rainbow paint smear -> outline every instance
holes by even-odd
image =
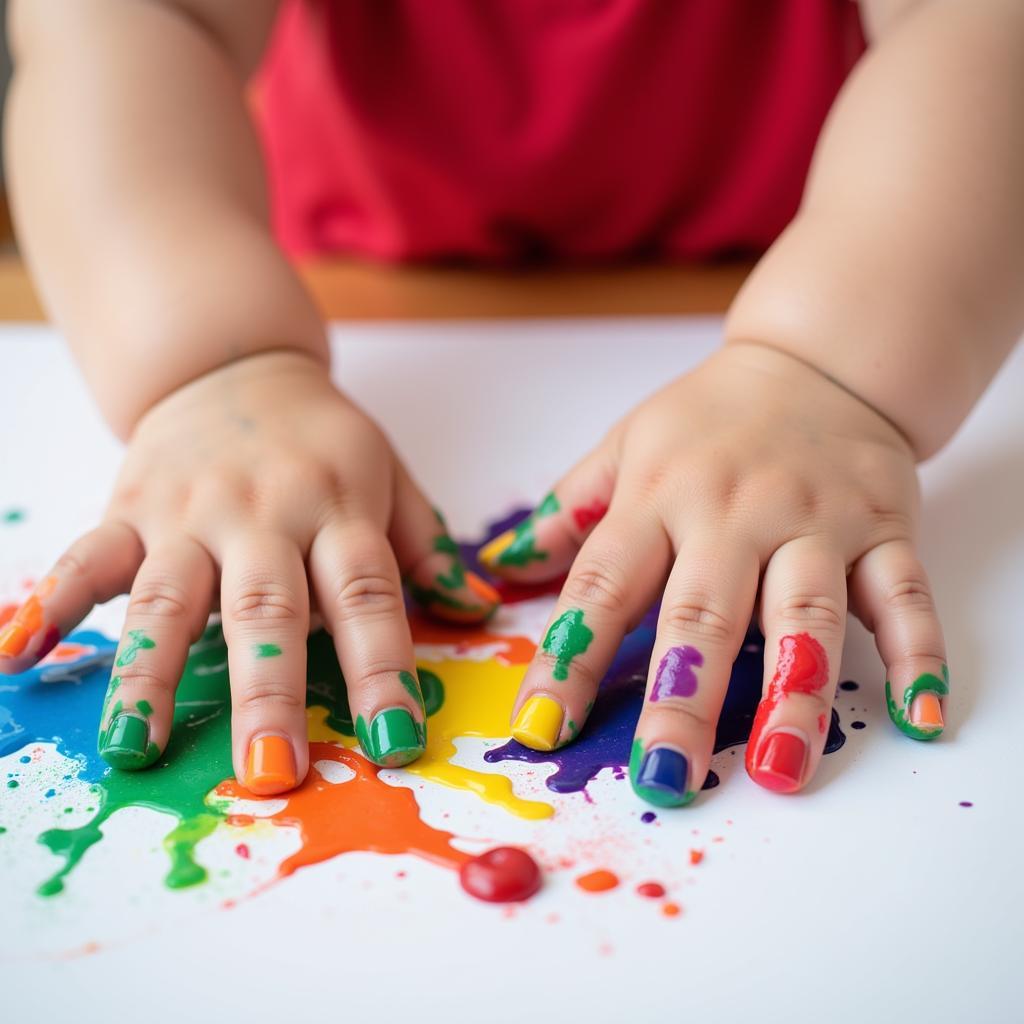
[[[278,862],[272,884],[307,866],[359,850],[381,855],[410,854],[456,872],[472,855],[474,837],[455,834],[425,820],[416,792],[442,786],[496,809],[514,837],[527,821],[539,838],[529,849],[548,872],[572,870],[574,863],[546,855],[543,836],[554,836],[567,798],[591,803],[590,784],[605,770],[628,793],[627,767],[653,641],[656,608],[625,640],[604,680],[586,731],[571,745],[548,754],[530,750],[509,739],[509,713],[557,587],[505,592],[506,604],[486,627],[463,629],[412,618],[419,669],[436,677],[427,692],[428,742],[423,758],[404,769],[379,769],[358,752],[341,674],[330,637],[321,631],[308,642],[308,714],[311,768],[304,784],[292,793],[262,801],[245,792],[233,778],[230,751],[230,702],[226,647],[219,625],[211,625],[193,649],[177,694],[174,730],[163,758],[150,769],[133,773],[111,770],[96,754],[96,729],[117,641],[96,632],[76,632],[30,672],[0,680],[0,855],[5,840],[29,826],[20,811],[27,791],[51,807],[50,825],[35,835],[40,877],[37,898],[55,900],[75,884],[76,871],[97,845],[110,842],[104,826],[127,808],[149,808],[169,817],[160,849],[146,855],[163,857],[163,883],[173,891],[200,890],[211,878],[200,844],[215,833],[229,829],[240,862],[253,858],[275,830],[286,829],[298,836],[298,849]],[[763,647],[758,637],[750,636],[736,663],[716,739],[718,750],[745,742],[761,692]],[[619,883],[613,871],[591,870],[574,881],[585,892],[603,891]],[[658,899],[666,917],[680,913],[661,881],[638,887],[640,897]],[[44,791],[39,773],[53,760],[71,768]],[[630,824],[652,821],[656,815],[638,800],[630,804]],[[844,742],[834,711],[827,752]],[[458,747],[467,736],[484,742],[471,756]],[[522,793],[523,771],[544,777]],[[700,862],[700,851],[681,851],[689,867]],[[504,836],[491,834],[489,845],[502,845]],[[490,530],[492,536],[507,527],[508,519]],[[467,898],[453,884],[452,899]],[[718,784],[713,772],[705,788]]]

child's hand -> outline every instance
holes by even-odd
[[[255,793],[284,792],[304,777],[308,763],[305,709],[306,653],[312,602],[334,636],[358,736],[367,755],[384,766],[404,764],[423,752],[425,724],[400,574],[407,573],[416,595],[436,613],[466,621],[485,618],[496,606],[496,593],[467,572],[442,523],[408,475],[379,429],[331,385],[321,364],[301,354],[280,352],[249,357],[202,377],[154,406],[134,432],[105,522],[73,544],[0,636],[0,671],[21,672],[43,655],[93,607],[131,588],[131,599],[100,726],[99,749],[108,762],[122,768],[144,768],[159,757],[169,738],[175,694],[191,642],[200,636],[218,594],[229,653],[233,706],[233,751],[236,774]]]
[[[664,591],[643,711],[638,724],[629,773],[637,793],[665,807],[689,802],[705,780],[731,667],[756,608],[766,639],[764,694],[748,746],[747,769],[760,785],[786,793],[800,788],[812,777],[823,751],[843,645],[849,583],[851,608],[874,633],[891,682],[890,714],[905,733],[928,740],[942,730],[941,698],[947,691],[943,636],[913,540],[918,498],[913,455],[898,431],[869,407],[807,364],[766,346],[734,343],[642,404],[561,482],[524,525],[492,542],[480,554],[486,565],[510,580],[541,580],[570,570],[542,645],[524,678],[514,710],[513,736],[534,749],[547,750],[573,740],[585,722],[600,682],[623,636]]]

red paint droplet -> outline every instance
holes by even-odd
[[[662,912],[664,916],[671,917],[680,916],[682,909],[677,903],[667,902],[662,907]]]
[[[704,852],[701,850],[691,849],[689,852],[690,865],[697,865],[701,863],[704,857]]]
[[[600,869],[576,878],[576,885],[585,891],[592,892],[602,892],[616,888],[619,884],[619,878],[611,871]]]
[[[400,879],[405,878],[407,873],[403,870],[401,870],[396,872],[396,876],[395,877]]]
[[[666,892],[664,886],[657,882],[646,882],[637,886],[636,890],[637,894],[643,897],[655,899],[663,897]]]
[[[502,903],[527,900],[541,888],[542,878],[538,865],[526,851],[515,847],[500,847],[488,851],[465,862],[459,872],[460,883],[465,891],[476,898],[484,901]]]
[[[250,859],[250,850],[247,844],[241,843],[236,846],[235,850],[236,854],[244,859]]]

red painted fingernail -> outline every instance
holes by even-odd
[[[807,741],[800,736],[788,731],[774,731],[764,740],[761,747],[759,760],[751,774],[753,779],[762,786],[776,792],[789,793],[799,789],[807,757]]]

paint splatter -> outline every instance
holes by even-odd
[[[582,890],[595,893],[609,891],[617,887],[620,880],[615,873],[606,869],[599,869],[577,877],[574,883]]]
[[[282,650],[280,646],[274,643],[259,643],[253,646],[253,655],[258,659],[264,659],[277,657],[282,654]]]
[[[572,513],[573,520],[580,531],[585,531],[602,519],[608,510],[608,504],[595,499],[591,504],[573,508]]]
[[[543,651],[555,659],[551,674],[555,680],[564,681],[568,678],[568,673],[572,659],[586,652],[593,638],[593,633],[583,620],[584,616],[582,609],[569,609],[556,618],[547,631],[541,646]]]

